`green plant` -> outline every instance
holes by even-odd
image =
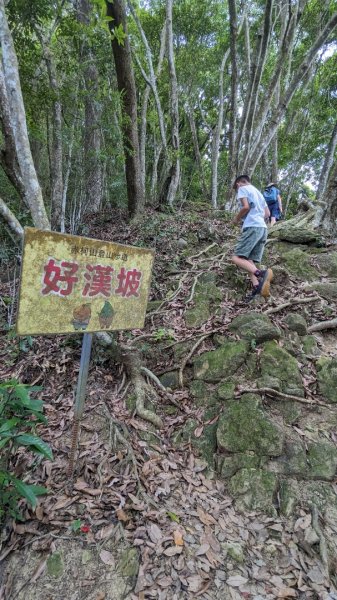
[[[34,434],[37,423],[47,423],[42,411],[42,400],[34,399],[30,397],[31,392],[40,390],[40,387],[21,384],[14,379],[0,384],[0,449],[1,453],[0,464],[0,520],[7,514],[19,519],[18,502],[20,498],[25,498],[30,505],[34,508],[37,502],[37,496],[47,493],[46,487],[29,485],[14,475],[11,468],[11,462],[18,447],[23,446],[35,454],[52,460],[53,456],[50,447],[38,436]]]
[[[174,331],[169,329],[163,328],[158,328],[158,330],[154,332],[153,337],[156,341],[159,341],[163,339],[170,339],[175,340]]]

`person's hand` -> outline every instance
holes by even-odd
[[[239,224],[237,220],[234,219],[230,221],[230,225],[233,226],[238,226]]]

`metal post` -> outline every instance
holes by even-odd
[[[74,418],[69,464],[67,473],[68,477],[72,476],[74,468],[74,462],[77,446],[80,422],[83,414],[86,391],[86,387],[88,375],[90,360],[92,341],[92,334],[88,333],[84,333],[83,337],[81,354],[80,365],[74,411]]]

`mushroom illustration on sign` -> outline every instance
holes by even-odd
[[[105,329],[109,328],[112,322],[114,315],[115,310],[114,312],[112,305],[107,301],[105,301],[103,306],[98,316],[100,325],[101,329]]]
[[[79,307],[74,308],[73,312],[73,316],[72,323],[75,330],[85,330],[89,323],[91,316],[91,307],[90,303],[80,305]]]

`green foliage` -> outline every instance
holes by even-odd
[[[46,419],[43,414],[42,409],[43,404],[42,400],[30,398],[31,392],[40,391],[40,387],[21,384],[14,379],[0,384],[0,447],[1,451],[0,468],[0,520],[7,514],[16,518],[21,518],[18,509],[18,501],[23,497],[34,509],[37,502],[37,497],[47,492],[46,488],[34,485],[29,485],[20,479],[16,477],[11,466],[11,462],[18,447],[24,446],[34,454],[52,460],[53,456],[50,447],[35,433],[36,423],[46,423]]]

